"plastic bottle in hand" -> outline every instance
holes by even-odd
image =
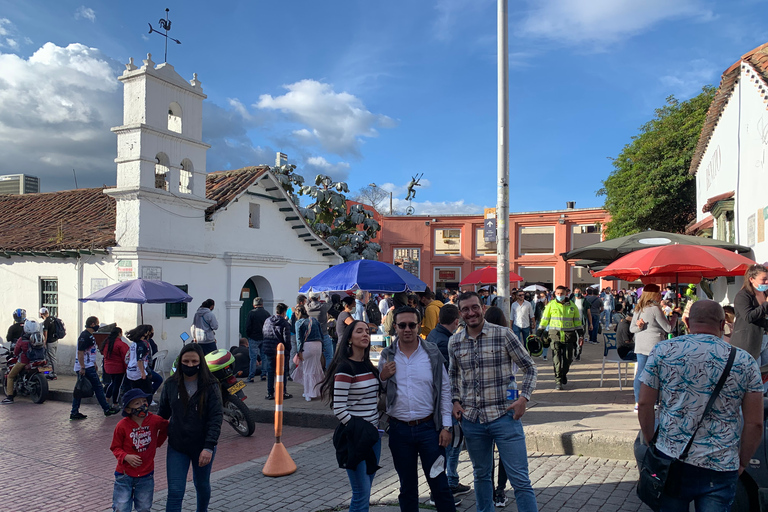
[[[510,381],[507,387],[506,394],[506,400],[510,402],[516,401],[519,397],[519,392],[517,384],[514,375],[510,377]]]

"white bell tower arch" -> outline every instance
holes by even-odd
[[[119,79],[124,84],[124,108],[123,125],[111,129],[117,136],[117,187],[104,191],[117,200],[116,240],[122,248],[150,248],[173,247],[182,248],[189,244],[179,235],[205,229],[205,209],[216,203],[206,199],[206,152],[210,146],[202,141],[202,102],[206,97],[195,73],[191,81],[185,81],[168,62],[156,66],[149,54],[141,67],[134,66],[132,57]]]

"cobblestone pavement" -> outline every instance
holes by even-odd
[[[105,419],[99,405],[82,405],[81,412],[88,415],[88,419],[74,422],[69,420],[70,404],[49,401],[41,405],[32,404],[26,397],[19,397],[14,405],[0,405],[0,512],[31,512],[54,511],[90,512],[108,509],[111,505],[116,460],[109,448],[115,426],[120,418],[119,414]],[[213,469],[219,473],[247,461],[267,455],[274,442],[273,425],[258,423],[253,437],[242,438],[230,426],[224,424]],[[284,427],[283,440],[288,447],[327,435],[329,430],[289,427]],[[165,463],[165,444],[156,454],[155,479],[156,491],[166,488]]]
[[[266,456],[213,474],[211,511],[239,512],[244,511],[290,511],[305,512],[345,510],[348,505],[351,493],[345,472],[336,466],[330,434],[290,448],[289,452],[299,468],[293,475],[279,478],[267,478],[261,472]],[[634,489],[637,471],[634,463],[613,460],[574,456],[555,456],[529,452],[529,470],[541,512],[619,512],[649,511],[636,497]],[[398,482],[385,437],[382,452],[381,468],[374,481],[371,502],[376,505],[395,505],[397,500]],[[472,485],[472,469],[466,452],[462,452],[459,469],[462,483]],[[474,492],[464,496],[459,511],[475,511]],[[189,483],[184,506],[184,511],[194,511],[194,487]],[[153,512],[164,511],[165,491],[156,493]],[[425,506],[430,493],[423,474],[420,479],[420,495]],[[509,502],[504,511],[516,511],[512,490],[507,488]]]

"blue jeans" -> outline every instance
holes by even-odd
[[[729,511],[734,500],[738,478],[738,471],[721,472],[698,467],[683,463],[675,463],[670,471],[670,477],[680,484],[676,486],[677,490],[672,497],[665,492],[662,498],[660,512],[687,512],[691,501],[695,502],[695,512],[714,512]]]
[[[330,335],[327,334],[323,336],[322,345],[323,356],[325,360],[325,364],[326,368],[327,368],[331,361],[333,357],[334,349],[333,340]]]
[[[197,459],[192,459],[187,455],[173,449],[169,443],[167,453],[166,466],[167,472],[168,492],[166,506],[166,512],[181,512],[185,491],[187,474],[191,463],[192,468],[193,480],[195,486],[197,499],[197,512],[207,512],[211,494],[210,477],[212,467],[216,451],[214,447],[211,463],[201,468]]]
[[[152,506],[154,490],[154,476],[151,474],[141,477],[132,477],[124,474],[116,475],[113,491],[113,500],[112,509],[116,512],[130,512],[134,507],[137,512],[149,512]]]
[[[635,403],[639,402],[640,387],[641,387],[640,377],[642,374],[648,358],[648,355],[636,353],[637,361],[637,368],[636,375],[634,381],[634,393]]]
[[[109,406],[106,400],[103,387],[95,367],[89,367],[85,369],[85,376],[90,382],[93,388],[96,399],[104,411],[108,411]],[[79,413],[79,409],[81,402],[80,398],[73,397],[71,414],[75,414]]]
[[[270,361],[265,352],[265,345],[262,340],[260,347],[260,356],[262,365],[261,368],[261,380],[265,380],[269,371],[270,371],[271,367]]]
[[[250,362],[248,378],[252,379],[255,377],[258,364],[257,358],[261,357],[261,352],[260,347],[261,341],[248,338],[248,343]],[[263,357],[262,359],[262,365],[263,363]]]
[[[151,380],[152,392],[153,394],[157,392],[163,381],[163,377],[153,370],[149,370],[151,374]]]
[[[603,324],[604,328],[604,330],[607,330],[610,324],[612,311],[604,309],[601,313],[600,316],[600,320]]]
[[[522,328],[517,326],[513,324],[513,332],[523,344],[525,346],[526,341],[531,331],[530,327],[526,328]]]
[[[446,470],[449,486],[452,488],[456,487],[459,483],[459,476],[457,471],[460,453],[462,448],[461,446],[454,448],[451,443],[445,448],[446,454]],[[458,422],[454,417],[452,422],[455,429]]]
[[[498,449],[500,462],[504,465],[509,480],[514,490],[518,511],[523,512],[534,512],[538,510],[535,496],[529,477],[525,437],[521,421],[513,419],[512,411],[489,423],[474,422],[464,419],[462,422],[467,450],[473,465],[477,512],[490,512],[494,510],[492,473],[493,467],[493,449],[494,441]]]
[[[418,472],[419,466],[418,461],[419,457],[438,512],[455,512],[455,504],[445,471],[443,471],[434,479],[429,477],[431,468],[439,456],[445,457],[445,449],[439,446],[439,435],[434,420],[427,421],[415,426],[410,426],[404,422],[391,418],[389,432],[389,444],[394,466],[398,474],[400,485],[400,492],[398,498],[401,512],[419,512]]]
[[[349,508],[349,512],[367,512],[369,509],[369,504],[372,484],[375,474],[368,475],[366,461],[360,462],[355,470],[347,469],[347,473],[350,483],[352,491],[352,496]],[[381,444],[381,438],[373,447],[377,461],[380,460]]]
[[[590,341],[596,342],[598,337],[598,333],[600,320],[600,315],[593,313],[591,313],[592,321],[592,330],[590,330]]]

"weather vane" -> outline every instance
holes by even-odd
[[[154,29],[150,22],[149,25],[150,28],[149,33],[157,33],[165,38],[165,47],[164,62],[167,62],[167,47],[168,39],[172,40],[178,44],[182,43],[178,40],[168,36],[168,32],[171,28],[171,22],[168,17],[169,15],[169,10],[167,7],[165,10],[166,14],[166,18],[164,19],[161,18],[158,22],[162,29],[164,29],[165,33],[159,31]]]

